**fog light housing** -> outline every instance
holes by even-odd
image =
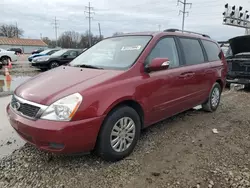
[[[64,148],[64,144],[56,143],[49,143],[49,147],[52,149],[63,149]]]

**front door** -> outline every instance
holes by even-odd
[[[183,103],[186,97],[190,94],[190,90],[186,90],[185,87],[191,80],[187,77],[183,76],[186,70],[183,63],[181,56],[177,49],[176,40],[172,37],[166,37],[159,40],[155,47],[151,51],[145,62],[146,65],[151,63],[152,59],[157,58],[168,58],[170,62],[170,66],[169,69],[155,72],[145,73],[144,78],[144,84],[140,87],[144,87],[142,91],[148,91],[144,94],[145,96],[146,104],[148,110],[145,115],[145,122],[146,126],[150,124],[171,116],[182,111],[185,107]]]
[[[67,51],[63,56],[62,60],[62,64],[65,64],[70,62],[75,58],[77,57],[77,51],[73,50],[69,50],[71,51]]]

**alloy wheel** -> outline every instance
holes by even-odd
[[[213,107],[216,107],[218,105],[220,97],[220,93],[219,88],[215,87],[212,93],[211,98],[211,103]]]
[[[135,137],[135,133],[136,129],[135,123],[131,118],[127,117],[123,117],[116,122],[111,132],[110,139],[110,143],[113,150],[117,152],[123,152],[129,148],[133,141]]]

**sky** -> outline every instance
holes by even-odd
[[[93,12],[91,22],[91,30],[94,35],[99,35],[98,23],[100,23],[102,33],[106,38],[116,32],[129,32],[152,31],[157,31],[172,28],[181,29],[182,21],[182,15],[178,12],[184,8],[180,2],[177,6],[177,0],[94,0],[90,0],[91,10]],[[40,38],[40,36],[55,39],[55,33],[54,24],[56,16],[58,27],[58,36],[65,31],[72,30],[83,33],[88,30],[88,21],[85,7],[89,5],[89,0],[4,0],[0,0],[0,24],[16,24],[24,30],[24,38]],[[235,36],[245,34],[245,29],[223,25],[222,22],[223,17],[222,14],[225,10],[224,6],[227,2],[230,5],[243,6],[243,9],[250,10],[250,0],[187,0],[188,3],[192,3],[192,7],[188,6],[186,10],[190,13],[185,17],[185,29],[210,35],[212,39],[221,40],[226,40]]]

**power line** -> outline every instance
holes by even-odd
[[[57,36],[58,22],[57,18],[55,17],[54,21],[51,23],[55,26],[53,26],[55,30],[56,46],[57,48],[58,45]]]
[[[183,10],[179,10],[179,14],[182,13],[183,14],[182,23],[182,33],[184,29],[185,19],[185,14],[189,14],[188,10],[187,12],[186,9],[186,5],[190,5],[190,9],[192,5],[192,3],[187,3],[186,0],[183,1],[179,0],[177,2],[177,4],[182,3],[183,5]]]
[[[85,10],[86,8],[85,13],[86,13],[89,15],[85,17],[89,20],[89,47],[93,46],[90,44],[92,43],[91,40],[91,19],[94,18],[90,15],[94,14],[93,7],[90,6],[90,1],[88,6],[85,6]]]

